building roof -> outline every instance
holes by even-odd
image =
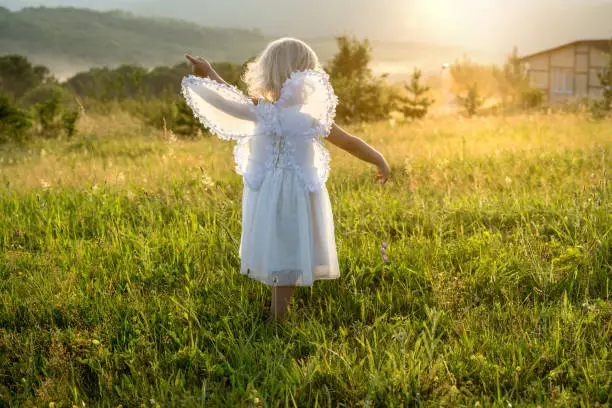
[[[519,59],[524,60],[537,56],[558,50],[569,46],[581,44],[587,44],[595,47],[605,52],[612,52],[612,39],[597,39],[593,40],[580,40],[568,43],[552,48],[541,51],[524,56]]]

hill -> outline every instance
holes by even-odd
[[[0,7],[0,54],[17,53],[26,56],[37,63],[47,65],[55,72],[70,74],[76,71],[94,66],[128,63],[147,66],[175,64],[182,59],[183,53],[188,52],[205,55],[215,61],[241,62],[258,52],[267,40],[260,32],[246,30],[203,27],[193,23],[168,19],[140,18],[126,12],[118,11],[100,12],[86,9],[66,8],[28,8],[14,12]]]

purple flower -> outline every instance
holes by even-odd
[[[386,262],[387,264],[388,258],[385,254],[383,257],[383,261],[385,264]]]
[[[16,228],[14,233],[15,237],[18,237],[16,238],[20,237],[21,232],[19,228]]]
[[[384,247],[382,249],[381,247],[381,252],[384,256],[386,253],[386,248]]]
[[[382,243],[382,248],[385,249],[387,248],[387,243],[385,242]]]

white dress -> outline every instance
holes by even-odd
[[[192,76],[185,77],[182,84],[183,94],[194,113],[206,127],[223,140],[236,140],[234,152],[237,172],[243,176],[244,183],[241,245],[240,249],[241,273],[271,286],[311,286],[315,280],[340,277],[334,234],[333,218],[328,194],[325,185],[329,172],[329,154],[320,139],[329,134],[333,121],[337,99],[326,75],[323,71],[307,70],[293,73],[283,86],[279,99],[273,103],[262,99],[256,104],[234,87],[208,79]]]

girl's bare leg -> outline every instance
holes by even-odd
[[[289,307],[290,301],[295,292],[295,286],[272,286],[272,299],[270,308],[271,314],[274,320],[282,321],[286,320],[289,311]]]

